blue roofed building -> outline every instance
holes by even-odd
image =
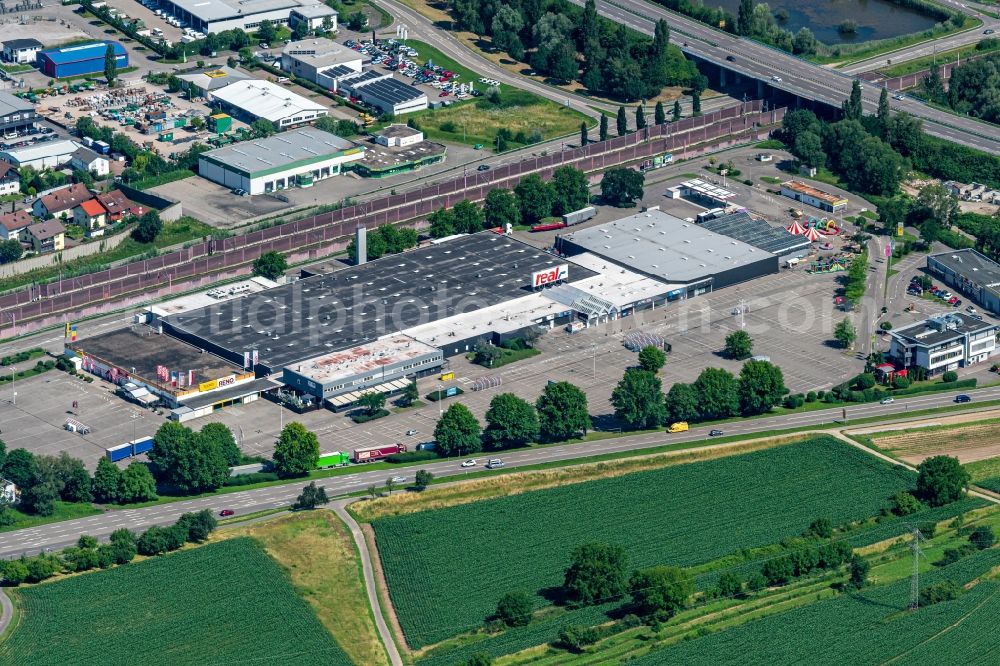
[[[105,56],[108,44],[112,44],[116,56],[117,66],[119,70],[129,66],[127,50],[120,43],[112,41],[102,41],[65,47],[49,49],[38,52],[37,57],[38,69],[51,78],[64,78],[81,75],[98,74],[104,71]]]

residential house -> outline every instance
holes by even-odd
[[[109,192],[97,195],[96,199],[101,203],[107,214],[107,223],[113,223],[118,222],[126,216],[139,216],[145,213],[147,209],[144,207],[134,203],[120,190],[116,189]]]
[[[33,224],[35,220],[28,211],[18,210],[11,213],[0,215],[0,239],[26,241],[26,233],[27,227]]]
[[[13,194],[17,194],[20,190],[21,180],[18,169],[9,163],[4,161],[0,161],[0,196]]]
[[[38,53],[42,48],[42,43],[35,39],[31,38],[23,39],[8,39],[3,41],[3,58],[8,62],[19,64],[30,64],[35,62]]]
[[[98,199],[94,198],[83,202],[73,209],[73,220],[86,231],[88,236],[98,236],[103,235],[107,222],[107,212],[104,207]]]
[[[72,209],[84,201],[94,196],[83,183],[76,183],[41,197],[34,202],[32,212],[35,217],[42,219],[53,217],[61,217],[64,212],[68,218],[72,213]]]
[[[70,156],[69,168],[86,172],[91,172],[98,177],[104,177],[108,175],[110,171],[110,161],[107,156],[99,154],[87,147],[81,146]]]
[[[20,491],[13,482],[0,478],[0,501],[14,504],[18,502],[20,498]]]
[[[32,225],[27,228],[27,235],[30,242],[32,251],[39,253],[58,252],[63,250],[65,246],[64,241],[65,228],[62,223],[54,219]]]

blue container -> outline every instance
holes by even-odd
[[[127,443],[106,449],[106,456],[109,461],[116,462],[126,459],[132,456],[132,443]]]
[[[150,451],[153,447],[154,442],[152,437],[148,437],[139,439],[132,442],[132,455],[139,455]]]

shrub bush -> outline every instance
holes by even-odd
[[[953,371],[945,371],[942,376],[942,382],[947,383],[952,383],[958,381],[958,376],[957,372]]]
[[[366,411],[368,410],[360,410],[350,414],[350,419],[357,424],[362,424],[385,417],[389,415],[389,410],[381,409],[373,414]]]
[[[386,458],[386,462],[396,464],[401,464],[424,461],[431,460],[435,460],[439,457],[435,451],[431,450],[422,450],[410,452],[393,454]]]
[[[279,478],[277,474],[272,472],[255,472],[255,473],[232,476],[226,479],[224,483],[225,486],[242,486],[271,481],[275,481]]]

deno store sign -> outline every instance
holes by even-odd
[[[563,281],[568,280],[568,265],[564,264],[540,271],[532,272],[532,287],[537,288]]]

